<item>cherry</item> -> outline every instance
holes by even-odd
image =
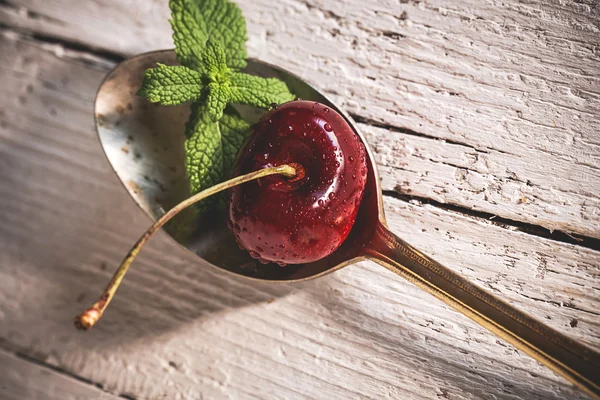
[[[229,226],[241,247],[249,251],[251,256],[264,263],[277,261],[280,265],[306,263],[318,260],[332,254],[347,237],[353,225],[364,192],[367,173],[365,148],[355,132],[339,113],[322,104],[308,101],[296,100],[282,105],[269,111],[252,129],[250,137],[239,152],[233,172],[234,177],[264,168],[287,164],[292,165],[298,173],[292,178],[273,175],[233,188],[229,205]]]

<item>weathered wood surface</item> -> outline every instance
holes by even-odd
[[[13,354],[0,350],[0,363],[3,372],[0,376],[0,398],[7,400],[88,400],[92,399],[101,400],[117,400],[115,396],[100,390],[87,382],[83,382],[56,371],[37,365],[29,360],[17,357]]]
[[[121,187],[102,154],[93,130],[92,103],[96,88],[112,61],[80,45],[124,55],[169,46],[165,1],[32,1],[1,3],[0,19],[6,26],[0,39],[2,93],[0,100],[0,341],[41,363],[29,365],[9,354],[0,354],[0,366],[13,365],[36,379],[44,363],[100,385],[104,392],[131,398],[345,398],[554,399],[586,397],[554,374],[416,288],[369,262],[353,266],[319,280],[297,285],[251,284],[203,265],[162,235],[153,241],[136,264],[102,324],[84,336],[72,330],[71,317],[99,293],[118,261],[148,223]],[[288,68],[327,89],[362,121],[379,163],[385,188],[435,202],[431,206],[385,196],[390,228],[427,253],[552,326],[600,349],[600,251],[525,233],[519,225],[501,224],[460,210],[479,210],[513,220],[600,238],[598,215],[599,157],[597,129],[599,108],[598,9],[582,3],[492,6],[464,0],[445,10],[434,2],[406,3],[251,1],[240,3],[249,21],[249,53]],[[42,386],[63,385],[73,379],[53,370],[43,385],[20,388],[33,393]],[[25,39],[23,34],[36,32],[36,38]],[[447,210],[442,203],[459,205]],[[49,42],[67,40],[66,46]]]

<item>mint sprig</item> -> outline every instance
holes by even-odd
[[[261,108],[269,108],[273,103],[280,104],[294,99],[286,84],[278,79],[257,77],[241,72],[247,65],[247,55],[245,45],[247,38],[246,25],[241,10],[230,0],[170,0],[172,30],[177,58],[181,66],[168,66],[160,64],[145,71],[142,87],[137,94],[152,102],[164,105],[175,105],[192,102],[191,115],[186,125],[185,140],[186,167],[192,195],[223,180],[229,176],[237,151],[250,132],[250,125],[240,117],[231,104],[244,104]]]

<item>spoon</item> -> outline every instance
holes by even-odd
[[[185,248],[219,268],[248,278],[278,282],[296,282],[319,277],[362,260],[372,260],[410,281],[472,319],[572,382],[592,396],[600,399],[600,354],[540,322],[487,292],[423,254],[387,229],[377,168],[368,145],[350,117],[315,88],[289,72],[257,60],[249,60],[246,72],[265,77],[278,77],[300,98],[320,102],[338,111],[353,128],[367,148],[368,177],[366,191],[352,232],[342,246],[330,256],[313,263],[281,267],[275,264],[260,265],[244,251],[238,249],[233,236],[221,220],[203,222],[200,229],[194,229],[199,225],[191,212],[181,214],[164,227],[167,233]],[[140,54],[121,63],[105,78],[98,91],[95,104],[96,129],[104,151],[115,172],[138,205],[155,221],[169,209],[190,196],[184,167],[183,132],[189,112],[188,106],[158,107],[135,95],[141,84],[143,71],[159,62],[172,65],[178,64],[172,49]],[[248,107],[239,106],[238,110],[249,123],[258,120],[260,113]]]

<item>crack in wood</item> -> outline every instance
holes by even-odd
[[[5,9],[10,10],[16,13],[25,13],[25,17],[32,20],[42,20],[57,25],[64,26],[65,24],[64,22],[50,16],[45,15],[31,10],[23,6],[15,4],[7,0],[0,0],[0,7]]]
[[[519,295],[528,299],[538,302],[543,302],[551,304],[559,307],[563,307],[589,314],[596,316],[600,316],[600,313],[593,311],[577,307],[570,303],[559,302],[552,300],[541,299],[539,298],[527,295],[521,292],[514,292]]]
[[[404,202],[417,201],[422,204],[430,205],[434,207],[464,215],[484,221],[490,224],[514,231],[514,230],[558,242],[587,248],[593,250],[600,251],[600,239],[596,239],[591,237],[580,235],[567,233],[557,230],[551,231],[538,225],[531,224],[497,216],[493,214],[451,204],[441,202],[428,198],[408,194],[403,191],[399,184],[394,190],[384,190],[383,195],[395,198]]]
[[[89,379],[60,367],[44,361],[42,356],[41,358],[39,354],[35,355],[29,354],[25,351],[18,348],[18,346],[12,344],[5,338],[0,337],[0,349],[26,362],[46,369],[88,385],[92,386],[108,394],[110,394],[120,398],[131,400],[136,400],[137,398],[130,394],[125,393],[119,394],[115,394],[105,389],[102,383],[95,382]]]
[[[107,62],[115,64],[121,62],[127,58],[124,55],[114,52],[98,49],[85,44],[80,43],[76,41],[43,34],[32,30],[24,29],[0,23],[0,31],[9,32],[18,35],[20,39],[28,41],[36,41],[47,44],[60,46],[67,50],[101,59]],[[85,57],[80,57],[83,62],[90,63]],[[4,7],[2,0],[0,0],[0,8]]]
[[[367,118],[354,113],[348,113],[355,122],[404,134],[412,136],[424,138],[461,146],[472,149],[478,152],[488,154],[492,151],[498,153],[511,155],[511,153],[497,149],[489,149],[479,148],[467,143],[450,139],[438,137],[402,127]]]

